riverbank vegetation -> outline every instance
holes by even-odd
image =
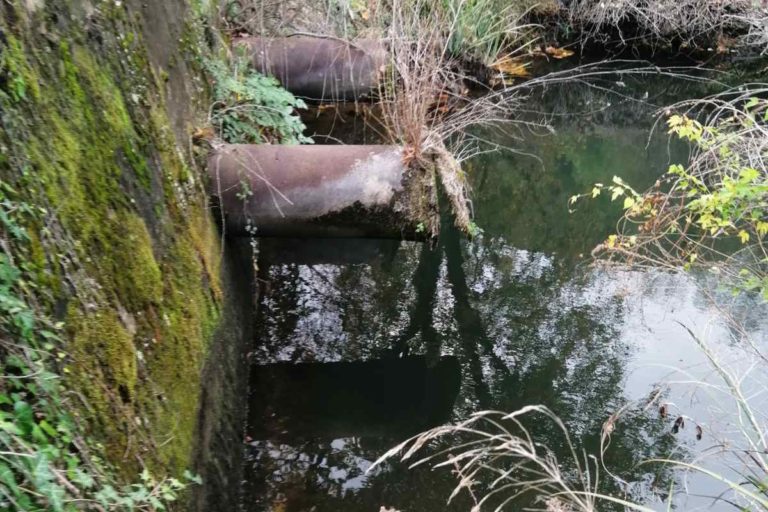
[[[183,34],[136,28],[135,12],[116,1],[87,13],[63,0],[38,8],[36,2],[5,2],[0,27],[0,146],[0,358],[0,510],[163,510],[200,479],[190,472],[202,362],[223,310],[220,246],[194,159],[187,153],[189,124],[205,122],[220,140],[236,143],[308,143],[296,111],[306,104],[235,59],[212,58],[205,34],[221,23],[228,35],[316,33],[323,37],[373,37],[385,40],[391,58],[378,91],[383,141],[406,146],[406,160],[438,171],[460,227],[474,235],[470,200],[461,163],[485,151],[500,149],[477,134],[530,125],[516,116],[524,106],[524,87],[535,61],[566,59],[580,42],[616,40],[625,45],[642,44],[724,53],[743,45],[760,54],[768,41],[764,10],[754,2],[661,2],[660,6],[638,1],[505,2],[500,0],[320,1],[325,16],[312,15],[291,25],[281,13],[286,9],[317,9],[313,2],[224,1],[212,6],[220,18],[212,24],[202,2],[183,3],[172,15],[186,21]],[[601,256],[623,264],[714,272],[736,293],[767,295],[768,181],[764,159],[768,143],[766,90],[760,87],[669,107],[668,130],[695,147],[688,166],[676,166],[652,191],[638,192],[620,179],[589,194],[615,194],[627,209],[620,231],[600,246]],[[408,455],[438,436],[469,433],[480,438],[456,449],[443,464],[458,472],[460,492],[471,492],[477,504],[522,490],[542,493],[547,510],[598,510],[600,500],[643,511],[626,496],[606,496],[597,489],[600,455],[585,456],[570,444],[575,479],[523,429],[489,433],[476,424],[499,425],[492,413],[483,413],[457,426],[440,428],[410,442]],[[749,467],[743,482],[728,482],[744,506],[768,509],[765,421],[740,388],[740,377],[712,356],[711,361],[746,425],[730,453]],[[487,471],[495,480],[485,497],[475,493],[474,481]],[[530,407],[505,418],[505,422],[534,412],[563,427],[549,410]],[[191,119],[184,101],[205,103],[207,120]],[[145,23],[162,19],[161,2],[149,2]],[[605,421],[605,442],[621,418],[619,412]],[[185,88],[207,80],[212,90],[190,92]],[[710,471],[685,460],[664,463]],[[562,82],[575,76],[568,71],[553,78]],[[764,362],[765,356],[754,343],[749,348]],[[657,400],[643,406],[664,407]]]
[[[5,2],[0,10],[0,382],[0,511],[163,510],[182,499],[182,491],[200,480],[192,472],[200,372],[225,303],[219,279],[219,242],[201,183],[184,134],[193,117],[194,105],[207,95],[199,90],[198,59],[206,47],[202,27],[182,2],[152,3],[139,15],[123,2],[103,3],[85,10],[80,3],[65,1]],[[172,29],[145,30],[148,20],[175,23]]]

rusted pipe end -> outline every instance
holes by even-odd
[[[427,235],[423,222],[414,215],[410,202],[413,196],[411,175],[403,161],[403,149],[397,146],[328,146],[224,145],[214,152],[209,160],[211,194],[217,197],[223,213],[225,230],[228,234],[288,237],[336,237],[424,239]]]

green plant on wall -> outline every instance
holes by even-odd
[[[287,144],[312,143],[311,139],[303,135],[305,127],[295,110],[307,108],[306,104],[281,87],[278,81],[272,77],[265,76],[251,69],[238,57],[229,62],[219,59],[206,61],[206,68],[213,82],[214,101],[210,114],[210,120],[216,131],[219,138],[229,143],[274,143]]]
[[[30,292],[38,287],[34,277],[39,270],[27,253],[31,238],[23,224],[39,220],[44,211],[16,199],[17,192],[5,182],[0,181],[0,238],[4,251],[0,256],[0,392],[0,510],[67,512],[81,510],[87,503],[90,508],[110,511],[127,510],[148,511],[165,510],[168,504],[177,500],[181,492],[192,483],[201,484],[200,478],[188,472],[184,473],[184,481],[172,478],[156,479],[145,469],[136,483],[122,486],[117,484],[112,471],[97,457],[89,455],[89,442],[83,435],[79,425],[67,411],[67,399],[58,371],[70,357],[62,349],[62,324],[52,322],[38,310]]]

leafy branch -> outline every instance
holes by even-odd
[[[692,144],[692,154],[687,165],[671,165],[665,175],[649,191],[639,194],[619,180],[608,187],[613,199],[624,195],[624,214],[616,234],[611,236],[595,250],[605,259],[628,264],[690,270],[698,267],[718,274],[734,293],[747,292],[758,293],[768,301],[768,251],[765,244],[768,231],[768,168],[764,161],[768,153],[768,101],[758,97],[759,91],[748,91],[729,96],[719,96],[703,102],[692,102],[688,112],[669,116],[667,120],[668,133]],[[607,188],[599,184],[589,193],[571,197],[571,204],[586,196],[597,197]],[[701,122],[694,117],[696,113],[706,117]]]

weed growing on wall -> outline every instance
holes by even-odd
[[[39,511],[73,511],[88,508],[96,510],[164,510],[167,504],[178,499],[180,492],[193,482],[200,483],[199,477],[185,472],[185,482],[172,478],[157,480],[145,469],[138,482],[124,487],[116,484],[108,467],[97,457],[92,455],[92,447],[79,433],[81,429],[76,418],[66,412],[68,401],[73,399],[62,388],[59,370],[65,371],[69,356],[62,351],[61,324],[52,322],[40,313],[34,299],[36,265],[27,258],[31,239],[25,225],[38,219],[45,212],[15,199],[16,191],[6,183],[0,181],[0,242],[3,251],[0,255],[0,408],[0,510]]]
[[[213,81],[214,102],[210,112],[210,120],[216,131],[219,138],[229,143],[278,143],[287,144],[312,143],[311,139],[303,135],[304,125],[294,110],[307,108],[306,104],[281,87],[278,81],[272,77],[265,76],[253,70],[241,59],[234,59],[230,62],[218,59],[206,61],[206,67]]]

